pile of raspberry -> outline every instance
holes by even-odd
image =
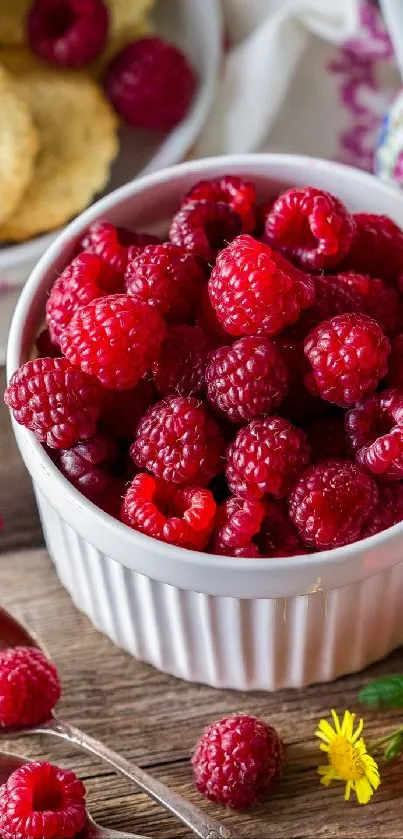
[[[343,546],[384,530],[403,520],[403,232],[386,216],[350,212],[337,197],[313,187],[292,188],[269,200],[267,194],[257,197],[255,186],[235,174],[195,183],[173,217],[167,240],[100,221],[92,225],[79,242],[71,243],[75,256],[55,281],[46,305],[46,327],[37,340],[38,357],[24,364],[11,380],[4,397],[18,422],[34,432],[66,479],[92,502],[141,534],[184,548],[246,558],[294,556]]]

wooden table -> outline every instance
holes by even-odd
[[[349,677],[332,684],[272,694],[220,691],[175,680],[131,658],[94,630],[87,619],[75,609],[57,579],[45,549],[28,476],[14,444],[6,410],[0,403],[0,511],[4,519],[4,530],[0,537],[0,582],[1,602],[24,618],[40,634],[57,662],[65,689],[60,706],[60,716],[104,740],[207,811],[217,814],[217,808],[203,800],[193,788],[189,754],[204,724],[236,710],[258,714],[273,724],[281,733],[287,745],[287,769],[284,777],[267,803],[242,816],[219,810],[222,821],[235,827],[242,837],[288,839],[319,837],[399,839],[403,836],[403,761],[383,768],[381,786],[368,807],[344,803],[340,783],[326,789],[320,786],[316,772],[319,753],[313,734],[317,720],[331,709],[357,708],[357,689],[370,678],[385,673],[403,671],[403,651],[399,651],[361,675]],[[48,759],[75,770],[87,785],[89,805],[96,819],[107,827],[146,834],[157,839],[189,837],[190,833],[163,810],[97,761],[49,738],[28,738],[2,745],[30,758]],[[369,741],[392,730],[403,715],[398,712],[366,713],[366,733]],[[0,388],[3,393],[4,376]]]

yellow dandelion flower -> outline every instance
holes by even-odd
[[[334,727],[325,719],[321,719],[315,734],[321,741],[320,749],[328,755],[328,765],[318,766],[318,772],[321,777],[321,783],[328,787],[333,780],[345,781],[345,800],[349,800],[351,791],[355,792],[359,804],[367,804],[380,783],[380,777],[378,767],[375,761],[367,752],[365,743],[361,735],[363,728],[363,722],[361,718],[354,732],[355,714],[345,711],[342,723],[336,712],[331,710]]]

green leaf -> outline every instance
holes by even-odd
[[[384,752],[386,760],[394,760],[402,754],[403,750],[403,731],[398,731],[385,749],[385,752]]]
[[[390,708],[403,708],[403,674],[397,674],[378,678],[360,690],[358,697],[360,701],[372,708],[377,708],[381,707]]]

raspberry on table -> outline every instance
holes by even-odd
[[[359,213],[353,215],[356,227],[350,249],[340,268],[344,271],[349,269],[383,279],[389,284],[396,286],[399,274],[403,271],[403,232],[398,225],[386,216],[367,213]]]
[[[5,839],[50,839],[72,839],[82,831],[87,820],[84,785],[72,771],[62,769],[47,762],[35,761],[23,765],[12,773],[5,784],[0,787],[0,834]]]
[[[403,391],[403,334],[400,334],[391,341],[391,351],[388,360],[388,369],[385,381],[388,387],[397,389]]]
[[[214,408],[236,423],[244,422],[261,415],[273,413],[280,405],[288,391],[288,372],[280,352],[271,341],[263,336],[259,337],[248,336],[235,341],[232,345],[218,348],[212,356],[206,370],[207,393],[209,402]]]
[[[174,395],[185,396],[203,396],[205,391],[205,372],[210,359],[216,347],[216,342],[199,327],[184,324],[168,326],[167,335],[162,347],[160,357],[154,364],[152,369],[156,388],[160,396]]]
[[[305,268],[315,270],[327,269],[340,263],[349,250],[356,227],[353,217],[339,199],[327,192],[313,187],[288,189],[276,199],[266,219],[264,239],[273,247],[281,249],[292,259]]]
[[[156,477],[168,482],[204,487],[217,475],[224,470],[225,460],[225,444],[216,421],[210,416],[206,407],[201,401],[191,397],[168,397],[151,407],[140,421],[137,429],[135,441],[132,446],[130,452],[136,465],[153,473]]]
[[[169,484],[163,480],[144,473],[135,476],[123,499],[121,514],[122,521],[132,528],[152,537],[176,546],[196,550],[203,550],[208,543],[214,522],[216,503],[210,490],[197,487],[185,487]]]
[[[219,321],[230,334],[237,336],[261,334],[270,337],[275,335],[297,321],[302,310],[313,304],[315,293],[315,288],[312,278],[298,270],[279,253],[248,235],[244,234],[238,237],[219,254],[208,283],[209,295]]]
[[[403,393],[395,389],[388,389],[370,396],[364,399],[345,415],[345,425],[351,447],[355,452],[356,461],[367,471],[377,477],[391,481],[403,479]]]
[[[358,540],[365,520],[375,508],[378,500],[378,492],[376,482],[356,464],[350,461],[331,459],[309,467],[299,479],[289,497],[289,514],[305,545],[314,547],[319,551],[343,546]]]
[[[33,0],[27,15],[27,34],[30,47],[35,54],[48,63],[62,67],[82,67],[94,61],[102,52],[106,44],[109,27],[109,12],[103,0]]]
[[[50,662],[42,651],[35,647],[16,646],[12,648],[0,649],[0,727],[21,726],[34,725],[48,718],[59,699],[61,694],[61,689],[58,674],[54,665]]]
[[[133,388],[157,358],[166,332],[165,324],[156,310],[126,295],[111,295],[93,301],[77,310],[61,337],[61,348],[67,358],[86,373],[96,376],[101,384],[108,389],[123,390]]]
[[[228,203],[203,200],[185,203],[174,216],[171,224],[169,236],[171,241],[184,249],[209,265],[213,265],[220,250],[229,242],[236,238],[242,229],[242,217]]]
[[[80,247],[84,250],[99,256],[119,275],[124,274],[129,260],[130,253],[142,251],[148,245],[161,243],[159,238],[151,234],[135,232],[123,227],[118,227],[108,222],[100,220],[92,223],[80,241]],[[109,289],[118,291],[124,289]]]
[[[107,469],[116,460],[118,453],[118,447],[116,441],[109,434],[99,432],[92,438],[78,443],[72,448],[61,451],[58,463],[60,471],[83,495],[91,500],[95,500],[100,496],[108,492],[112,485],[114,480]]]
[[[251,232],[255,226],[255,220],[254,207],[256,199],[256,190],[253,183],[246,181],[235,175],[225,175],[212,179],[199,181],[187,194],[182,202],[182,206],[188,203],[203,200],[228,203],[230,207],[240,215],[242,220],[242,232]]]
[[[304,353],[303,342],[289,336],[289,331],[274,337],[273,342],[281,354],[287,368],[289,386],[288,391],[281,405],[281,414],[297,424],[322,415],[327,405],[319,398],[311,394],[306,387],[304,382],[305,376],[309,371],[309,363]]]
[[[313,418],[304,428],[311,450],[313,462],[331,459],[329,458],[346,459],[352,456],[352,452],[349,446],[345,429],[343,416],[335,415]]]
[[[211,801],[236,810],[245,810],[268,796],[281,776],[284,763],[284,753],[282,741],[273,727],[256,717],[243,714],[235,714],[212,723],[207,727],[199,739],[192,757],[194,780],[198,791]]]
[[[368,518],[364,523],[361,533],[360,538],[366,538],[391,527],[403,520],[403,484],[397,482],[392,483],[378,484],[378,501]]]
[[[97,380],[74,366],[66,358],[40,358],[25,363],[13,375],[5,392],[4,399],[8,407],[12,409],[16,421],[35,433],[38,440],[51,448],[60,449],[69,448],[79,441],[91,437],[95,434],[97,421],[101,411],[104,394]]]
[[[219,506],[217,510],[212,542],[213,552],[220,555],[254,558],[260,557],[259,549],[252,539],[258,534],[264,515],[264,507],[261,502],[253,499],[240,499],[232,496]]]
[[[36,340],[36,348],[38,353],[38,357],[44,357],[55,358],[61,356],[61,350],[56,344],[52,342],[48,328],[41,331]]]
[[[240,429],[227,451],[227,459],[226,474],[230,490],[234,495],[252,499],[259,499],[268,494],[280,499],[286,496],[310,460],[310,450],[304,432],[282,417],[267,417],[252,420],[248,425]]]
[[[127,442],[133,442],[137,425],[140,419],[156,398],[154,386],[150,377],[146,376],[139,380],[135,387],[129,390],[117,391],[108,391],[105,397],[100,418],[102,426],[111,434]]]
[[[195,74],[187,58],[178,48],[159,37],[153,36],[138,39],[128,44],[112,59],[106,72],[105,83],[106,93],[118,113],[131,127],[161,131],[169,131],[185,118],[197,87]]]
[[[198,263],[191,254],[174,244],[167,242],[163,244],[148,246],[128,264],[125,275],[125,284],[128,295],[157,310],[169,321],[183,323],[192,319],[199,299],[201,290],[205,283],[205,275]]]
[[[346,408],[360,400],[364,395],[374,390],[387,371],[387,361],[390,350],[390,343],[380,327],[374,320],[365,315],[355,314],[343,314],[322,323],[309,333],[304,343],[304,352],[311,365],[311,371],[305,378],[305,383],[311,392],[330,402]]]

